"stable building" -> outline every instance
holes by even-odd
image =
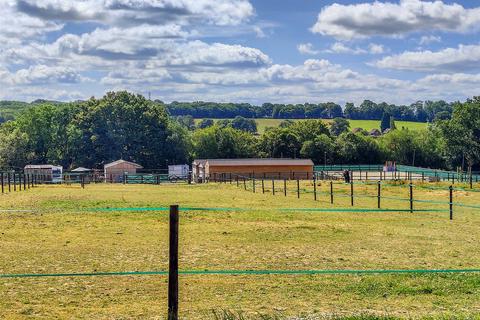
[[[104,177],[106,182],[122,182],[125,175],[129,175],[136,174],[138,169],[144,169],[141,165],[129,161],[123,160],[118,160],[104,165]]]
[[[54,183],[61,183],[63,180],[63,167],[54,165],[46,164],[41,164],[37,165],[26,165],[24,168],[24,174],[29,175],[34,175],[39,176],[42,181]]]
[[[195,182],[213,181],[221,179],[228,179],[240,176],[259,179],[263,178],[268,179],[309,179],[313,178],[313,169],[314,165],[311,159],[287,159],[289,158],[263,159],[260,158],[256,159],[197,159],[192,164],[192,177]]]

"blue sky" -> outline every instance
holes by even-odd
[[[68,0],[0,0],[0,99],[24,100],[45,99],[72,100],[100,96],[111,90],[127,90],[167,101],[226,101],[255,103],[272,102],[287,103],[350,102],[359,103],[364,99],[401,104],[408,104],[420,100],[462,100],[480,93],[480,1],[434,1],[408,0],[374,1],[348,0],[326,1],[300,0]]]

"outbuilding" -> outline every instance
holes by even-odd
[[[122,182],[125,174],[131,175],[132,174],[136,174],[138,169],[142,169],[142,166],[133,162],[128,161],[124,160],[118,160],[104,165],[104,176],[106,182]]]
[[[35,175],[41,177],[42,181],[50,182],[55,183],[61,183],[63,180],[63,166],[58,166],[47,164],[42,164],[40,165],[26,165],[24,168],[24,173],[30,175]]]
[[[192,167],[192,175],[194,181],[199,182],[211,180],[215,180],[239,176],[240,177],[256,178],[258,179],[262,178],[291,179],[311,179],[313,176],[313,163],[311,159],[265,158],[267,159],[258,158],[256,159],[198,159],[193,162]]]

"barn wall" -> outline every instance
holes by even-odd
[[[104,169],[105,176],[105,180],[109,182],[121,182],[123,181],[123,177],[125,173],[130,174],[136,174],[137,170],[137,167],[133,165],[126,163],[121,163]]]
[[[224,173],[230,174],[231,173],[249,177],[260,178],[298,179],[311,179],[313,175],[313,166],[307,165],[267,165],[235,166],[224,166],[226,165],[218,166],[207,164],[207,173],[211,180],[219,176]]]

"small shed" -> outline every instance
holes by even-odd
[[[41,180],[55,183],[61,183],[63,179],[63,166],[58,166],[47,164],[42,164],[40,165],[26,165],[24,168],[24,172],[25,174],[41,176]]]
[[[199,159],[194,161],[192,165],[192,170],[193,180],[197,182],[208,180],[213,180],[238,176],[244,176],[250,178],[255,178],[259,179],[264,178],[273,179],[271,178],[282,179],[311,179],[313,176],[313,162],[309,159],[290,159],[286,158],[264,159],[258,158],[256,159]]]
[[[132,174],[136,174],[138,169],[142,169],[142,166],[133,162],[128,161],[124,160],[118,160],[104,165],[104,176],[106,182],[122,182],[125,174],[131,175]]]

